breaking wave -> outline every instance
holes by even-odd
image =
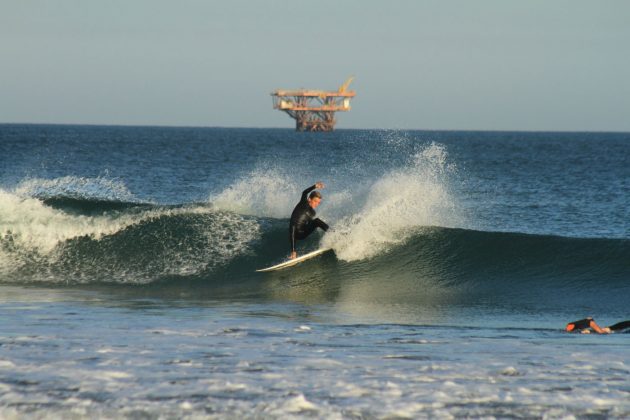
[[[300,252],[324,246],[335,251],[288,271],[261,275],[254,270],[279,262],[288,255],[288,217],[302,189],[310,184],[304,179],[293,179],[279,168],[258,168],[201,203],[162,205],[138,200],[121,181],[97,178],[90,179],[68,177],[51,180],[26,180],[12,190],[0,190],[0,282],[16,284],[132,285],[157,290],[166,287],[207,291],[205,296],[215,296],[217,286],[238,294],[268,294],[269,281],[280,281],[272,296],[301,289],[305,284],[317,284],[317,294],[334,298],[342,293],[361,299],[423,302],[430,305],[450,299],[460,302],[476,298],[504,302],[543,302],[552,298],[573,305],[585,302],[591,293],[608,294],[608,304],[628,295],[630,268],[630,240],[607,238],[584,239],[505,232],[491,232],[472,229],[449,185],[456,168],[449,164],[445,149],[434,143],[412,154],[402,167],[378,175],[377,180],[369,185],[330,185],[324,191],[325,201],[317,213],[334,227],[325,236],[319,232],[300,245]]]

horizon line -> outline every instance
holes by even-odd
[[[184,128],[199,129],[261,129],[284,130],[295,131],[295,127],[267,126],[246,126],[200,125],[189,125],[147,124],[102,123],[66,123],[38,122],[0,122],[0,126],[17,125],[50,126],[74,126],[97,127],[159,128],[169,128],[180,129]],[[630,134],[630,131],[614,130],[576,130],[554,129],[486,129],[438,128],[370,128],[343,127],[336,128],[332,132],[339,131],[412,131],[439,132],[512,132],[535,133],[577,133]],[[324,135],[330,132],[322,132]]]

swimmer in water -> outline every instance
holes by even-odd
[[[300,202],[295,207],[291,216],[289,229],[291,249],[290,259],[297,258],[296,245],[296,240],[302,240],[309,236],[318,227],[326,231],[330,228],[328,225],[320,219],[315,217],[316,215],[315,209],[318,207],[322,199],[322,195],[315,189],[322,189],[326,186],[321,181],[303,191]]]
[[[572,322],[568,323],[565,329],[568,332],[579,332],[585,334],[591,333],[591,330],[599,334],[608,334],[616,332],[625,332],[625,330],[630,330],[630,321],[624,321],[620,322],[608,327],[601,327],[594,321],[592,317],[587,317],[587,318]]]

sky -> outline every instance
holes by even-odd
[[[31,123],[246,127],[294,127],[294,120],[273,108],[270,93],[276,89],[305,88],[335,90],[350,76],[356,77],[349,88],[357,92],[350,112],[337,114],[338,128],[377,129],[577,131],[630,131],[630,2],[625,0],[524,0],[400,0],[380,1],[358,0],[216,0],[18,0],[0,0],[0,123]]]

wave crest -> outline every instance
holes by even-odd
[[[220,265],[247,251],[250,242],[260,235],[260,227],[255,219],[228,212],[218,212],[206,206],[163,207],[157,206],[125,207],[113,211],[111,202],[99,204],[89,200],[74,200],[61,199],[54,204],[60,208],[51,207],[39,199],[26,197],[0,190],[0,274],[2,281],[19,282],[47,281],[54,282],[104,282],[137,283],[150,282],[166,275],[193,275]],[[90,208],[89,214],[77,214],[77,208]],[[93,212],[93,207],[101,205],[105,210]],[[72,205],[70,211],[64,210],[63,203]]]
[[[389,172],[372,185],[365,194],[365,202],[359,211],[343,218],[336,223],[334,231],[324,237],[323,246],[335,249],[339,258],[348,261],[353,261],[372,257],[402,243],[420,227],[427,226],[455,226],[461,223],[462,218],[458,213],[457,201],[450,189],[450,178],[456,171],[456,166],[449,162],[446,150],[443,146],[433,143],[411,157],[405,167]]]
[[[104,177],[89,178],[83,177],[68,176],[52,179],[44,179],[36,178],[24,180],[14,189],[13,193],[21,197],[32,197],[44,199],[60,197],[88,200],[122,202],[131,202],[136,201],[134,196],[123,181]]]

